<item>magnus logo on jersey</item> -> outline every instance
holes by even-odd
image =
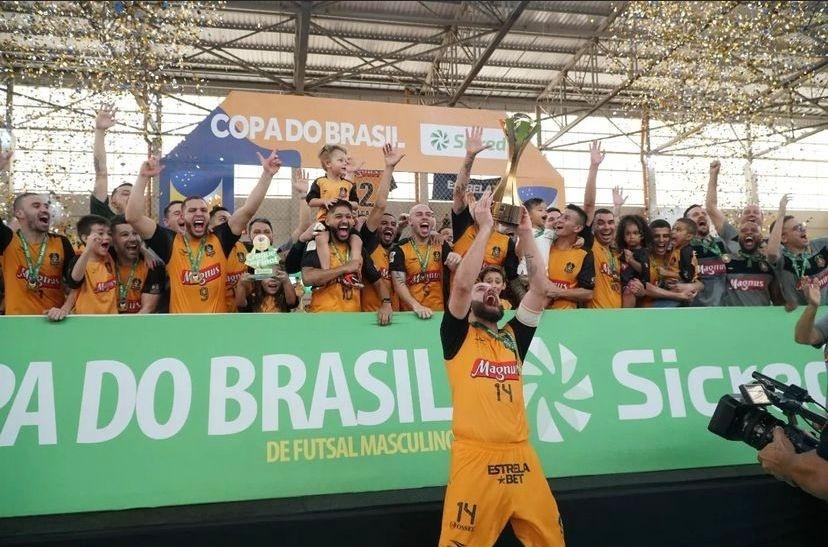
[[[766,279],[760,278],[751,278],[746,277],[742,278],[733,278],[729,279],[730,286],[735,290],[749,291],[754,290],[765,290],[767,283]]]
[[[186,285],[202,285],[219,278],[221,275],[221,266],[217,264],[198,272],[196,272],[189,270],[183,270],[181,273],[181,282]]]
[[[727,267],[725,263],[720,260],[703,260],[699,262],[699,275],[708,277],[725,275]]]
[[[93,293],[102,293],[107,292],[115,288],[118,282],[113,278],[103,282],[96,283],[93,289]]]
[[[473,363],[470,375],[473,378],[483,377],[493,379],[502,382],[508,380],[518,380],[520,376],[520,366],[515,361],[505,362],[493,362],[479,358]]]

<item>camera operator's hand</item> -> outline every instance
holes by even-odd
[[[795,485],[790,478],[790,471],[792,459],[796,454],[793,445],[780,427],[775,427],[773,431],[773,441],[764,447],[758,454],[758,460],[761,464],[765,472],[774,475],[777,479],[782,480],[795,487]]]

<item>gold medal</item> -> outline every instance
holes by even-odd
[[[731,257],[727,254],[722,254],[721,259],[723,263],[727,264],[731,262]]]
[[[127,311],[127,302],[124,300],[119,300],[118,305],[118,311],[123,312]]]
[[[39,284],[37,280],[28,279],[27,284],[29,290],[33,291],[37,291],[39,288]]]

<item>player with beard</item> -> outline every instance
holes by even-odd
[[[365,263],[364,278],[367,282],[379,284],[380,274],[360,257],[352,257],[350,242],[351,234],[356,222],[355,210],[349,201],[341,200],[329,206],[325,222],[329,232],[327,243],[330,254],[330,266],[323,269],[313,241],[309,244],[302,262],[302,280],[305,285],[314,287],[308,312],[361,312],[361,291],[350,281],[346,281],[346,276],[359,273]]]
[[[442,519],[440,546],[475,545],[493,545],[508,521],[523,545],[564,546],[564,540],[559,514],[539,459],[529,441],[529,428],[525,413],[521,371],[523,362],[546,303],[546,279],[544,266],[539,260],[528,215],[524,209],[517,232],[530,277],[529,289],[512,319],[502,329],[497,325],[503,315],[496,289],[489,284],[475,281],[482,266],[486,247],[494,228],[491,193],[487,191],[475,206],[476,236],[457,270],[440,330],[441,340],[453,402],[451,461]]]
[[[226,303],[227,311],[233,313],[237,312],[240,306],[244,307],[246,303],[246,294],[239,287],[239,283],[241,279],[247,272],[247,266],[245,262],[247,255],[247,249],[241,241],[237,241],[227,259],[226,290]],[[217,206],[210,211],[209,227],[212,232],[218,225],[227,223],[232,215],[225,207]]]
[[[644,285],[644,297],[640,303],[640,307],[675,307],[692,302],[700,287],[682,284],[674,284],[661,274],[670,268],[672,228],[666,220],[656,219],[649,225],[652,237],[652,245],[650,249],[649,266],[649,282]]]
[[[116,123],[115,116],[117,110],[111,105],[104,105],[98,112],[96,117],[93,148],[93,156],[95,175],[95,182],[93,191],[90,197],[90,211],[91,215],[97,215],[109,220],[117,214],[123,214],[131,192],[133,184],[125,183],[118,186],[112,191],[111,196],[108,196],[108,175],[105,144],[105,134]]]
[[[150,268],[142,258],[140,251],[142,242],[140,236],[126,220],[123,215],[116,215],[110,222],[112,234],[112,244],[111,249],[114,253],[116,264],[115,273],[118,289],[118,313],[132,314],[137,313],[143,314],[155,312],[159,304],[166,277],[163,266]]]
[[[186,233],[182,234],[161,226],[144,214],[144,197],[145,187],[150,177],[156,176],[162,171],[156,156],[143,163],[132,194],[127,205],[126,219],[166,264],[171,286],[170,313],[220,313],[226,311],[226,285],[227,259],[239,237],[263,201],[272,179],[282,164],[274,151],[266,158],[257,152],[264,171],[243,206],[235,211],[226,224],[218,225],[212,233],[208,229],[208,210],[206,200],[195,195],[184,200],[183,210]]]
[[[590,251],[575,246],[576,241],[585,228],[586,214],[580,207],[569,204],[558,219],[555,229],[556,237],[550,252],[546,268],[549,282],[546,295],[550,299],[548,309],[573,309],[592,300],[595,281],[594,259]]]
[[[760,227],[755,222],[743,222],[740,228],[738,239],[738,247],[733,254],[733,258],[727,265],[727,288],[724,300],[724,306],[768,306],[772,304],[772,284],[775,277],[774,272],[767,259],[758,249],[762,239]]]
[[[710,218],[707,211],[700,205],[692,205],[686,209],[683,216],[695,222],[697,233],[691,243],[699,264],[699,280],[704,284],[704,288],[695,299],[691,305],[696,306],[722,306],[726,288],[726,282],[727,264],[732,258],[730,250],[725,242],[737,235],[735,230],[728,229],[723,220],[723,216],[716,206],[717,202],[716,192],[720,163],[717,159],[711,163],[708,187],[707,202],[714,205],[715,215],[722,228],[719,234],[724,237],[715,237],[710,234]]]
[[[595,281],[593,296],[587,307],[594,308],[622,308],[621,261],[619,252],[615,247],[616,221],[614,212],[604,208],[596,209],[596,189],[598,168],[606,156],[598,141],[593,141],[590,147],[590,166],[585,189],[583,210],[587,216],[584,233],[585,249],[591,250],[594,259]]]
[[[473,164],[477,155],[491,146],[484,144],[482,138],[482,128],[475,127],[466,130],[466,156],[459,172],[454,186],[451,219],[453,238],[452,250],[462,257],[467,251],[475,237],[477,228],[474,224],[469,208],[466,202],[466,194]],[[504,233],[495,230],[491,235],[484,256],[484,265],[498,265],[505,271],[510,288],[518,301],[526,291],[518,276],[518,265],[519,261],[516,253],[514,240]]]
[[[40,315],[46,313],[57,317],[66,313],[62,308],[66,301],[64,282],[70,271],[70,260],[75,254],[71,244],[66,237],[49,233],[51,218],[48,199],[44,195],[26,192],[17,196],[12,204],[13,215],[19,226],[16,232],[0,221],[0,267],[3,273],[5,296],[5,314],[10,315]]]
[[[421,319],[429,319],[435,311],[442,311],[447,297],[448,289],[447,270],[456,267],[460,262],[460,256],[452,251],[445,242],[435,243],[432,233],[437,225],[433,211],[426,204],[417,204],[409,210],[409,224],[412,237],[396,245],[389,255],[390,267],[394,289],[400,300],[401,310],[412,310]]]
[[[397,219],[386,211],[387,200],[395,167],[406,154],[387,143],[383,148],[385,166],[377,187],[375,203],[360,230],[360,236],[363,242],[364,252],[368,259],[381,276],[379,283],[383,284],[385,296],[381,296],[373,284],[368,284],[362,289],[361,300],[362,311],[375,311],[379,313],[379,321],[381,325],[390,323],[392,313],[399,310],[399,299],[393,289],[391,277],[389,257],[397,230]]]
[[[822,291],[821,303],[828,301],[828,238],[822,238],[811,241],[808,237],[806,224],[795,217],[785,214],[790,196],[786,194],[781,198],[777,219],[772,223],[770,236],[766,252],[769,261],[775,268],[777,277],[786,306],[789,310],[808,303],[802,289],[805,283],[817,283]]]

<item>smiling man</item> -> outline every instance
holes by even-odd
[[[226,289],[227,259],[239,237],[261,204],[274,176],[282,164],[274,150],[267,158],[257,153],[263,168],[262,174],[243,206],[236,210],[226,223],[218,225],[212,233],[208,229],[209,212],[206,201],[197,195],[184,199],[183,214],[186,230],[184,234],[159,226],[156,221],[144,215],[144,197],[145,187],[150,177],[157,176],[162,170],[156,157],[151,157],[142,166],[126,210],[126,219],[166,264],[170,282],[170,313],[209,313],[226,312]]]
[[[774,272],[766,258],[759,250],[762,239],[759,225],[754,222],[743,222],[739,231],[738,246],[731,261],[727,263],[725,306],[771,306],[771,288],[775,277]]]
[[[51,218],[48,199],[41,194],[25,193],[16,196],[12,207],[14,217],[21,227],[15,232],[0,221],[0,264],[2,268],[5,291],[6,315],[41,315],[52,310],[60,310],[65,302],[64,281],[69,274],[70,260],[74,255],[72,245],[66,237],[49,233]]]

